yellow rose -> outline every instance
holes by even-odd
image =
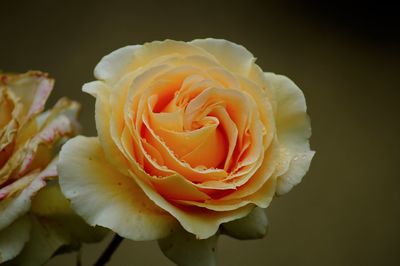
[[[17,256],[21,251],[29,257],[21,256],[12,265],[39,265],[45,261],[62,245],[71,242],[61,228],[57,229],[50,224],[43,226],[41,221],[50,222],[58,218],[56,214],[72,214],[56,185],[51,185],[47,190],[40,190],[46,186],[47,181],[53,180],[57,175],[56,163],[58,159],[54,155],[61,141],[75,135],[77,126],[77,113],[79,109],[78,103],[64,99],[59,100],[51,110],[42,113],[47,99],[53,87],[54,80],[50,79],[45,73],[32,71],[24,74],[0,74],[0,263],[7,261]],[[52,213],[48,212],[48,203],[63,205]],[[52,198],[45,196],[51,194]],[[82,220],[77,222],[82,224]]]
[[[284,194],[301,181],[308,169],[314,152],[310,150],[308,141],[311,131],[303,93],[292,81],[283,76],[264,72],[256,65],[254,56],[243,47],[225,40],[205,39],[186,42],[166,40],[121,48],[104,57],[96,67],[94,73],[98,80],[84,85],[82,90],[96,97],[95,115],[98,137],[77,137],[65,143],[60,154],[59,171],[61,188],[66,197],[71,200],[72,206],[89,224],[107,227],[124,237],[135,240],[147,240],[158,239],[168,236],[178,222],[186,231],[195,235],[199,239],[205,239],[214,235],[222,224],[245,217],[256,206],[266,208],[275,194]]]

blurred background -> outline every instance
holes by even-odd
[[[1,1],[0,69],[7,72],[24,72],[28,70],[48,71],[57,82],[49,104],[53,104],[58,97],[67,96],[83,103],[81,121],[86,135],[96,135],[94,120],[94,98],[81,92],[81,84],[93,80],[93,68],[102,56],[122,46],[169,38],[188,41],[197,38],[211,37],[227,39],[244,45],[258,58],[257,62],[264,70],[284,74],[294,80],[305,93],[313,129],[311,145],[317,152],[310,170],[301,184],[284,197],[276,198],[267,210],[270,223],[269,235],[262,240],[240,241],[224,237],[219,241],[218,260],[220,266],[233,265],[400,265],[400,193],[399,154],[400,46],[399,9],[387,1],[365,2],[359,5],[338,1],[150,1]],[[109,265],[173,265],[162,254],[155,242],[135,242],[126,240],[114,255]],[[99,244],[83,247],[83,265],[91,265],[107,245],[109,238]],[[56,257],[48,265],[74,265],[76,253]]]

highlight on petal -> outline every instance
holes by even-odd
[[[160,248],[165,255],[166,256],[178,265],[183,266],[216,266],[216,253],[218,237],[220,235],[216,234],[206,239],[197,240],[194,235],[187,232],[184,229],[180,228],[179,229],[170,234],[167,238],[161,239],[158,242]]]
[[[266,215],[264,209],[257,207],[255,207],[246,217],[226,223],[222,225],[221,232],[234,238],[242,240],[253,239],[258,239],[263,237],[267,234],[268,228],[268,220]]]
[[[162,59],[169,58],[172,54],[175,58],[176,55],[185,56],[202,55],[214,59],[211,55],[206,53],[201,49],[193,45],[180,41],[167,40],[163,41],[155,41],[143,44],[144,45],[134,45],[123,47],[103,57],[95,68],[94,74],[97,79],[105,81],[110,84],[113,84],[123,77],[124,75],[134,71],[141,67],[148,65],[150,65],[154,60],[157,65],[164,63]]]
[[[120,78],[133,62],[135,58],[135,52],[143,46],[139,45],[130,45],[132,46],[127,46],[116,50],[109,54],[103,57],[96,67],[95,66],[94,75],[97,79],[107,81],[111,83],[116,81],[119,77]]]
[[[65,143],[60,153],[60,158],[58,166],[60,185],[63,193],[71,202],[73,209],[87,221],[90,225],[100,225],[111,229],[120,235],[133,240],[152,240],[161,238],[167,236],[176,225],[176,220],[163,210],[155,205],[142,191],[131,178],[123,175],[106,161],[98,139],[79,136]]]
[[[14,221],[14,222],[7,227],[0,230],[0,263],[8,261],[12,259],[19,254],[28,240],[31,226],[30,225],[30,221],[28,216],[22,216]]]
[[[93,97],[97,97],[98,94],[101,93],[102,90],[108,90],[109,88],[105,82],[101,81],[93,81],[91,82],[85,83],[82,88],[82,91],[87,93],[93,96]]]
[[[188,42],[205,50],[209,53],[213,55],[219,62],[229,70],[235,73],[247,76],[252,66],[256,60],[252,54],[244,47],[235,43],[222,39],[206,38],[208,39],[198,39]]]
[[[289,164],[288,169],[278,177],[277,184],[277,194],[281,195],[287,193],[294,186],[301,182],[302,178],[308,170],[313,156],[315,152],[310,150],[309,141],[311,134],[310,120],[306,112],[307,109],[304,94],[290,79],[284,76],[271,73],[265,73],[266,80],[268,81],[268,85],[275,97],[277,105],[276,116],[275,114],[278,141],[281,147],[281,153],[280,160],[281,164]]]

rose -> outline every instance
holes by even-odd
[[[48,181],[54,183],[57,175],[56,166],[57,157],[53,155],[62,140],[75,135],[77,126],[77,113],[79,109],[78,103],[65,99],[60,99],[52,109],[43,113],[44,106],[55,82],[44,73],[34,71],[23,74],[0,74],[0,262],[8,261],[16,256],[21,252],[27,256],[21,255],[12,265],[41,264],[49,258],[57,248],[65,244],[76,243],[72,236],[59,226],[54,225],[59,216],[70,217],[76,216],[72,212],[55,183],[43,190]],[[77,218],[71,218],[80,229],[86,226]],[[49,208],[55,205],[59,206],[50,213]]]
[[[256,64],[253,55],[242,46],[224,40],[206,39],[186,43],[169,40],[124,47],[104,57],[96,67],[94,73],[98,80],[84,85],[82,90],[96,97],[95,117],[98,137],[76,137],[65,144],[60,154],[59,170],[61,188],[66,197],[71,200],[73,208],[90,224],[108,227],[122,236],[135,240],[159,239],[169,235],[176,222],[199,239],[205,239],[215,234],[221,224],[244,217],[256,206],[266,208],[275,194],[283,194],[299,183],[309,167],[314,152],[310,150],[308,142],[311,132],[303,93],[292,81],[283,76],[263,72]]]

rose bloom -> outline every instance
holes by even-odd
[[[78,226],[81,230],[82,222],[76,217],[72,219],[72,211],[56,185],[52,184],[48,189],[43,189],[48,182],[54,182],[57,172],[56,166],[57,158],[53,155],[61,141],[75,135],[77,127],[76,119],[79,108],[78,103],[61,98],[52,109],[42,113],[47,99],[53,87],[54,80],[50,79],[45,73],[32,71],[24,74],[0,74],[0,263],[10,260],[22,252],[24,255],[19,257],[19,261],[14,261],[11,265],[38,265],[46,261],[61,245],[73,243],[72,234],[65,231],[59,224],[58,218],[62,215],[71,221],[77,221]]]
[[[284,194],[301,181],[308,169],[314,152],[310,150],[308,141],[311,131],[303,93],[291,80],[284,76],[263,72],[255,62],[254,56],[242,46],[225,40],[202,39],[189,42],[166,40],[124,47],[104,57],[95,68],[94,73],[97,80],[84,85],[82,90],[96,97],[95,115],[98,137],[77,137],[65,143],[60,154],[59,169],[61,189],[67,198],[71,200],[72,206],[89,224],[107,227],[124,237],[135,240],[148,240],[164,238],[173,232],[177,223],[198,239],[205,239],[214,235],[222,224],[245,217],[257,206],[267,208],[275,194]]]

